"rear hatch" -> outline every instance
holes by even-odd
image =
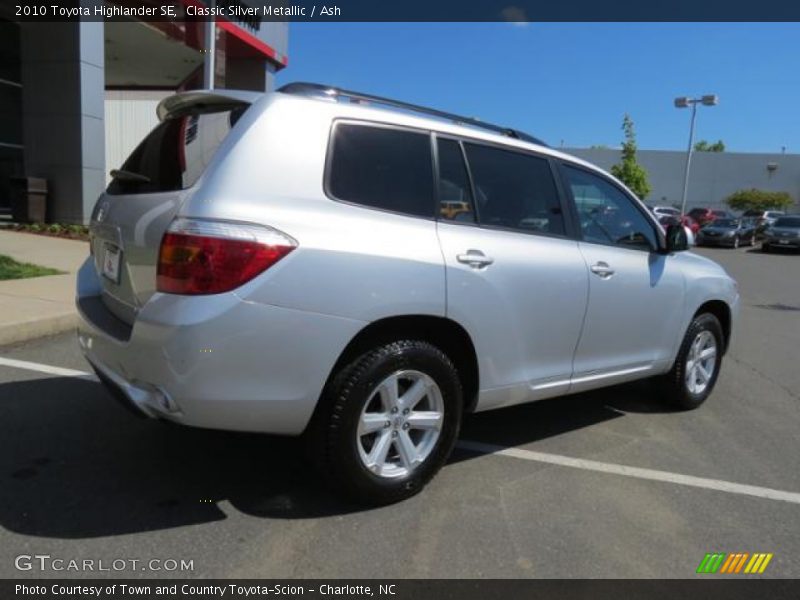
[[[96,269],[103,286],[102,300],[111,312],[128,324],[132,324],[139,310],[156,291],[156,275],[159,247],[164,233],[184,200],[200,177],[227,135],[258,93],[219,91],[215,92],[191,92],[166,98],[158,108],[160,123],[139,145],[120,168],[111,172],[114,178],[95,206],[90,223],[91,244]]]

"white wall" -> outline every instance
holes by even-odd
[[[129,91],[105,91],[105,148],[106,184],[110,181],[109,170],[120,167],[128,156],[138,144],[155,126],[159,122],[155,112],[159,101],[175,92],[167,91]]]

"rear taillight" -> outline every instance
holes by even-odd
[[[174,220],[162,238],[157,269],[157,290],[161,292],[195,295],[221,293],[237,288],[269,268],[293,250],[297,245],[296,241],[279,231],[264,226],[230,222],[179,218]]]

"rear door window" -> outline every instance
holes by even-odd
[[[139,145],[120,168],[122,173],[113,179],[106,191],[110,194],[141,194],[174,191],[189,188],[197,182],[224,139],[247,108],[243,106],[234,109],[173,117],[163,120]]]
[[[548,159],[522,153],[478,144],[466,143],[465,148],[474,186],[475,203],[480,224],[530,233],[566,235],[565,226],[558,191]]]
[[[423,132],[347,123],[340,123],[335,127],[329,173],[328,192],[336,199],[369,207],[421,217],[434,218],[434,183],[430,134]]]

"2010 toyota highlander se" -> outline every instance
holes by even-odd
[[[160,123],[132,153],[98,201],[91,217],[91,254],[78,275],[79,344],[103,383],[138,413],[191,426],[305,436],[323,475],[350,495],[374,504],[396,501],[418,492],[448,458],[458,434],[462,415],[652,377],[665,396],[684,409],[699,406],[714,389],[739,303],[736,283],[717,264],[687,251],[682,227],[662,228],[626,186],[596,167],[552,149],[522,132],[401,102],[313,84],[291,84],[272,94],[201,90],[172,96],[159,105]]]

